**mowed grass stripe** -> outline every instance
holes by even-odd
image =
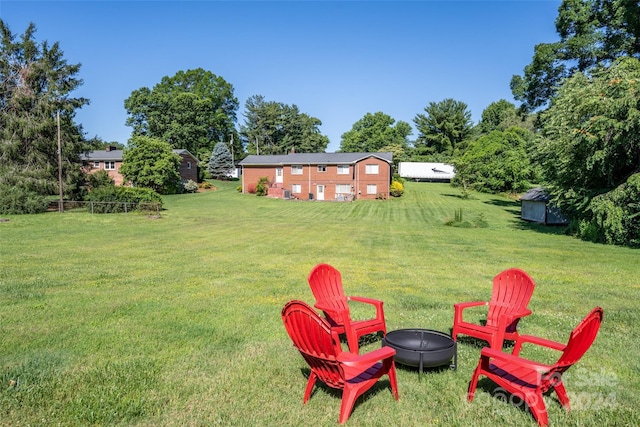
[[[0,425],[336,425],[340,399],[329,389],[320,387],[306,406],[301,405],[306,365],[290,344],[279,317],[284,302],[295,298],[313,301],[305,278],[317,262],[329,262],[341,270],[347,293],[384,299],[388,329],[423,327],[449,331],[456,302],[488,299],[493,275],[513,265],[527,270],[538,283],[531,304],[534,314],[523,321],[521,330],[565,342],[572,327],[596,304],[606,310],[601,334],[566,386],[583,397],[606,397],[610,406],[588,406],[566,413],[552,398],[549,402],[550,421],[555,425],[632,425],[640,416],[639,359],[631,352],[638,340],[639,287],[637,250],[592,244],[563,235],[563,229],[536,226],[519,221],[519,204],[509,198],[473,193],[465,200],[459,190],[444,184],[408,183],[403,198],[348,203],[288,201],[238,194],[235,183],[216,182],[217,191],[165,197],[165,209],[158,220],[139,214],[94,215],[76,212],[11,217],[0,225],[0,412]],[[375,392],[359,400],[349,422],[356,425],[418,425],[534,425],[528,412],[490,397],[491,385],[485,385],[485,400],[468,405],[465,400],[466,387],[481,347],[467,341],[459,346],[459,371],[429,370],[421,380],[413,369],[398,368],[401,401],[395,403],[383,380]],[[466,221],[483,215],[488,228],[458,228],[443,225],[460,208]],[[367,307],[354,307],[354,316],[368,316]],[[551,356],[531,349],[532,359]],[[378,348],[380,341],[372,340],[364,350]]]

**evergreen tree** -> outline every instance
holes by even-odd
[[[11,191],[14,196],[14,212],[20,212],[21,200],[42,200],[45,196],[57,194],[59,189],[58,168],[58,129],[57,118],[59,113],[63,189],[66,196],[73,198],[78,197],[83,177],[80,168],[80,154],[88,149],[81,127],[73,122],[76,110],[89,102],[83,98],[75,98],[69,95],[83,83],[76,76],[81,66],[68,64],[58,43],[50,45],[45,41],[39,44],[33,39],[37,28],[31,23],[18,40],[5,23],[0,19],[0,194]],[[37,202],[41,208],[28,208],[29,212],[43,210],[43,204]]]
[[[226,144],[220,140],[215,146],[208,164],[208,172],[212,179],[226,179],[233,169],[234,165],[232,155]]]
[[[422,146],[434,153],[442,153],[452,156],[455,152],[465,141],[471,137],[473,130],[473,125],[471,119],[471,113],[465,103],[450,98],[439,102],[430,102],[428,106],[424,109],[427,114],[419,114],[414,118],[414,122],[419,133],[416,143],[417,148]]]
[[[279,102],[267,101],[260,95],[253,95],[245,102],[245,123],[241,128],[240,134],[247,151],[252,154],[268,155],[288,153],[292,150],[302,153],[324,152],[329,143],[329,139],[320,133],[319,126],[323,125],[319,119],[300,112],[296,105],[287,105]]]

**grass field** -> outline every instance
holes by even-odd
[[[489,299],[492,277],[505,268],[518,267],[530,273],[537,285],[530,306],[534,314],[521,322],[520,331],[564,342],[572,328],[595,306],[602,306],[606,315],[599,336],[582,361],[566,374],[566,383],[575,409],[565,413],[552,394],[547,401],[552,426],[637,425],[640,414],[640,251],[626,248],[592,244],[563,235],[563,229],[530,225],[519,220],[519,204],[505,197],[476,194],[467,199],[447,184],[407,183],[405,195],[399,199],[342,203],[274,200],[236,193],[237,183],[217,183],[218,191],[167,197],[160,219],[134,213],[97,215],[77,211],[6,217],[0,224],[0,425],[122,425],[143,426],[276,425],[336,425],[340,406],[339,393],[319,386],[306,406],[301,405],[307,367],[287,336],[280,318],[281,307],[292,298],[313,302],[305,277],[316,263],[329,262],[342,272],[346,293],[384,300],[388,331],[412,326],[450,331],[455,302]],[[482,378],[474,403],[466,403],[466,387],[479,357],[481,343],[461,339],[457,371],[430,368],[421,378],[415,369],[398,366],[399,402],[393,399],[386,378],[358,401],[348,425],[454,426],[537,425],[522,405],[505,403],[492,396],[493,384]],[[466,221],[486,221],[484,229],[444,226],[460,208]],[[524,356],[549,362],[556,355],[525,347]],[[370,314],[360,306],[353,308],[356,318]],[[379,340],[370,340],[364,351],[381,346]]]

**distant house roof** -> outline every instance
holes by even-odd
[[[123,150],[109,150],[111,151],[103,150],[96,150],[94,151],[90,151],[83,155],[81,155],[81,160],[96,161],[122,161],[123,157]]]
[[[528,191],[523,195],[521,196],[520,200],[530,201],[547,202],[551,199],[541,187],[537,187]]]
[[[390,163],[394,160],[392,152],[378,152],[376,153],[291,153],[284,155],[250,155],[244,158],[239,164],[243,166],[276,165],[311,164],[353,164],[367,158],[374,157]]]
[[[123,150],[93,150],[95,151],[90,151],[85,154],[80,156],[81,160],[90,161],[123,161]],[[187,155],[197,160],[197,158],[186,149],[173,149],[172,151],[177,154],[183,156]]]

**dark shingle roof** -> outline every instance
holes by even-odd
[[[122,161],[123,157],[123,150],[113,150],[109,151],[103,150],[97,150],[93,151],[89,151],[86,155],[81,155],[81,160],[98,161]]]
[[[530,190],[525,193],[521,198],[521,200],[530,201],[534,201],[547,202],[551,199],[549,197],[541,187],[537,187]]]
[[[394,155],[390,152],[381,152],[377,153],[292,153],[284,155],[249,155],[238,164],[245,166],[254,165],[281,165],[304,164],[352,164],[370,157],[375,157],[385,161],[391,163]]]
[[[96,150],[94,151],[90,151],[85,154],[80,156],[81,160],[90,161],[123,161],[123,150],[113,150],[109,151],[105,150]],[[172,151],[177,154],[182,156],[185,155],[189,155],[197,160],[198,159],[186,149],[173,149]]]

